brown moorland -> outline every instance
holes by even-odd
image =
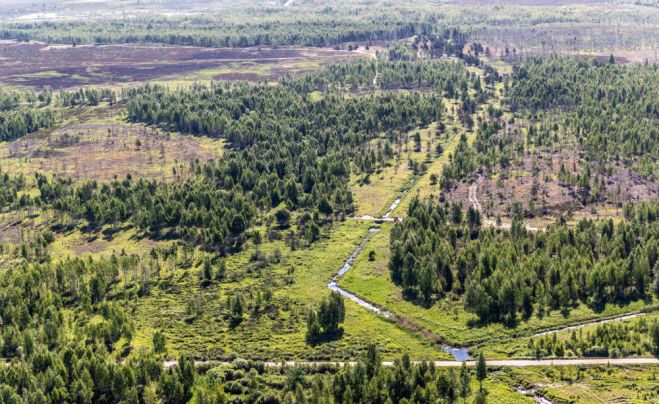
[[[284,48],[280,49],[258,48],[204,48],[188,46],[174,46],[154,44],[98,45],[49,45],[35,42],[25,43],[0,41],[0,84],[41,88],[48,86],[56,90],[88,85],[112,85],[135,83],[164,78],[172,79],[205,70],[209,72],[207,79],[244,80],[254,81],[265,80],[275,80],[287,73],[297,74],[312,70],[321,65],[365,55],[361,52],[352,52],[327,48]]]

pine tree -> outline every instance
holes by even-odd
[[[461,368],[460,375],[460,396],[466,404],[466,401],[471,392],[471,387],[470,383],[471,381],[471,377],[469,371],[467,367],[466,362],[463,361]]]
[[[307,329],[306,338],[308,342],[312,343],[318,340],[321,334],[321,328],[315,310],[310,310],[307,316]]]
[[[483,352],[481,351],[479,355],[477,366],[477,378],[480,384],[480,390],[483,391],[483,381],[486,379],[487,375],[487,367],[485,358]]]

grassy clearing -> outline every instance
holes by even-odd
[[[110,109],[94,109],[82,116],[73,115],[57,127],[41,131],[0,146],[0,167],[4,172],[19,173],[31,176],[36,172],[55,174],[79,180],[93,179],[102,181],[116,178],[123,178],[128,174],[138,177],[170,180],[176,177],[175,168],[194,160],[204,161],[221,157],[225,143],[221,140],[202,137],[193,137],[175,133],[166,133],[158,129],[125,122],[117,111]]]
[[[340,339],[314,347],[306,344],[305,337],[306,329],[305,316],[310,306],[329,293],[326,283],[335,274],[368,230],[369,224],[355,221],[334,224],[328,236],[307,249],[291,251],[280,241],[266,242],[258,246],[251,245],[246,250],[227,259],[227,281],[203,288],[198,279],[200,255],[193,259],[194,264],[188,269],[174,268],[160,279],[150,295],[128,303],[137,321],[136,345],[142,344],[149,345],[154,330],[163,329],[169,341],[169,355],[173,357],[178,353],[185,352],[200,358],[225,358],[233,355],[258,359],[348,359],[360,356],[370,342],[377,342],[386,358],[394,358],[407,351],[415,358],[428,358],[443,357],[441,352],[420,338],[346,300],[346,319],[343,325],[345,335]],[[232,328],[224,317],[226,297],[240,291],[244,297],[265,286],[274,292],[273,300],[275,309],[261,314],[248,313],[237,327]],[[252,271],[251,258],[257,249],[267,255],[278,249],[283,252],[281,261],[259,272]],[[200,298],[203,302],[203,311],[197,318],[191,319],[185,308],[192,298]],[[290,268],[295,268],[293,274],[294,284],[285,283]]]
[[[455,149],[459,143],[460,137],[463,132],[467,137],[470,145],[475,138],[476,134],[472,131],[466,131],[458,117],[457,111],[460,106],[458,101],[454,100],[444,100],[448,114],[445,121],[446,128],[442,144],[444,151],[440,156],[432,160],[428,165],[426,173],[418,178],[415,182],[407,196],[403,199],[396,209],[392,212],[392,216],[397,217],[402,217],[406,216],[408,207],[413,195],[423,198],[428,198],[439,194],[439,180],[436,184],[432,185],[431,177],[433,174],[440,178],[442,169],[444,165],[455,151]]]
[[[432,124],[427,128],[419,128],[407,133],[401,146],[397,151],[397,157],[393,158],[385,168],[367,177],[369,181],[364,181],[364,175],[353,175],[351,179],[351,190],[357,206],[357,215],[364,215],[379,216],[385,213],[391,204],[400,193],[413,179],[414,173],[410,166],[409,161],[422,162],[429,162],[428,158],[434,156],[434,146],[438,141],[436,137],[436,124]],[[422,148],[415,150],[414,135],[417,131],[420,135]],[[374,147],[380,139],[375,139],[370,144]]]
[[[351,190],[357,206],[356,215],[364,215],[379,216],[384,213],[402,189],[410,180],[413,174],[406,162],[396,160],[393,164],[370,176],[368,184],[362,184],[358,178],[351,179]]]
[[[601,402],[624,402],[643,403],[656,402],[659,398],[656,375],[659,370],[659,366],[651,365],[647,366],[604,366],[582,367],[562,367],[504,368],[498,371],[491,373],[489,379],[497,385],[512,388],[519,386],[526,389],[537,388],[536,392],[552,402],[590,403]],[[496,393],[492,391],[488,399],[495,398]]]
[[[484,343],[497,344],[501,341],[528,335],[541,330],[550,329],[593,320],[630,313],[651,307],[657,304],[656,299],[650,302],[636,301],[623,306],[609,305],[601,312],[596,312],[584,305],[572,310],[566,318],[556,310],[540,318],[534,316],[528,321],[519,323],[516,328],[509,328],[501,324],[491,324],[484,326],[474,325],[477,316],[464,311],[462,299],[457,297],[447,297],[429,308],[419,306],[405,300],[402,295],[401,289],[390,280],[388,267],[389,253],[389,235],[393,224],[383,224],[381,231],[375,234],[365,249],[366,254],[362,254],[355,262],[353,267],[340,282],[342,286],[364,298],[418,323],[433,331],[451,345],[466,346]],[[371,250],[375,252],[375,261],[369,261],[367,253]],[[511,349],[511,353],[515,356],[515,351]]]
[[[177,81],[186,81],[190,82],[201,81],[206,81],[213,80],[215,76],[240,75],[250,74],[263,77],[264,79],[270,76],[273,67],[275,63],[236,62],[233,62],[220,67],[209,69],[204,69],[187,73],[182,75],[178,74],[173,76],[168,76],[162,77],[157,81],[168,81],[172,80]]]
[[[336,58],[344,60],[362,56],[357,54],[343,54],[337,55],[330,52],[313,49],[297,57],[274,59],[261,59],[257,58],[245,60],[238,60],[230,62],[219,62],[217,67],[191,71],[180,74],[170,75],[159,77],[154,81],[170,86],[186,87],[196,82],[206,82],[214,80],[226,80],[269,81],[276,82],[278,78],[287,74],[300,74],[321,68],[324,64],[337,62]]]
[[[446,127],[443,134],[437,133],[437,123],[433,123],[427,128],[418,128],[407,133],[401,146],[397,152],[397,157],[391,161],[389,166],[369,177],[369,181],[365,183],[362,176],[353,175],[351,179],[351,188],[357,207],[357,214],[376,216],[385,213],[391,204],[402,191],[409,188],[410,192],[391,214],[396,217],[404,217],[411,199],[410,194],[425,198],[439,194],[439,183],[432,185],[431,177],[433,173],[439,178],[443,166],[454,152],[459,142],[460,134],[465,132],[457,116],[458,101],[450,99],[444,99],[445,104],[448,114],[444,122]],[[427,169],[424,174],[416,177],[409,165],[409,161],[426,164]],[[414,142],[414,135],[417,131],[421,136],[420,148],[416,149]],[[437,156],[434,149],[440,143],[444,151],[441,155]],[[475,138],[475,132],[468,132],[467,136],[470,144]],[[379,140],[375,140],[371,143],[376,144]]]
[[[106,237],[101,233],[84,233],[80,230],[76,230],[58,234],[55,240],[49,247],[52,255],[58,257],[91,256],[95,258],[112,254],[134,254],[141,255],[150,251],[153,246],[166,244],[163,242],[156,242],[140,236],[135,228],[127,228],[119,232],[113,237]]]
[[[439,182],[432,186],[431,175],[434,174],[439,178],[444,164],[449,160],[449,155],[453,153],[459,142],[460,134],[455,134],[444,144],[444,153],[430,164],[426,173],[417,179],[408,194],[393,212],[393,216],[398,217],[402,217],[406,216],[410,201],[415,195],[421,199],[429,198],[435,195],[439,195]],[[475,134],[469,134],[467,139],[471,142],[475,138]]]

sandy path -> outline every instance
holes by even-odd
[[[659,365],[659,358],[574,358],[570,359],[553,359],[531,360],[497,360],[487,361],[487,367],[501,367],[505,366],[512,367],[553,366],[581,366],[612,365],[616,366],[635,365]],[[313,366],[328,365],[343,366],[348,365],[353,366],[358,363],[355,361],[340,361],[334,362],[328,361],[324,362],[316,361],[292,361],[278,362],[271,361],[263,363],[265,367],[277,368],[283,366]],[[438,367],[461,367],[462,361],[445,361],[434,361],[434,365]],[[231,362],[199,361],[195,361],[195,366],[214,365],[231,365]],[[178,361],[168,360],[163,363],[164,367],[172,367],[177,365]],[[389,361],[383,361],[381,365],[389,367],[393,366],[395,362]],[[466,362],[467,366],[476,366],[477,362],[472,360]],[[422,361],[413,361],[412,363],[418,364]]]

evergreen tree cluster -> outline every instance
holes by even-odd
[[[319,71],[308,74],[300,78],[289,76],[282,77],[282,84],[294,88],[299,91],[309,92],[314,90],[323,91],[328,89],[343,88],[357,89],[361,88],[400,89],[431,89],[439,95],[449,98],[456,98],[460,95],[467,96],[468,85],[472,79],[472,75],[467,71],[463,63],[455,62],[431,60],[409,61],[380,61],[363,59],[347,63],[329,65]]]
[[[90,402],[96,400],[109,403],[137,396],[138,385],[144,381],[136,368],[121,365],[110,358],[110,354],[119,352],[125,344],[129,344],[133,334],[133,323],[120,304],[106,299],[109,286],[117,277],[122,266],[129,257],[115,257],[111,259],[92,260],[82,259],[67,259],[60,262],[24,263],[14,268],[10,268],[0,274],[0,286],[2,293],[0,304],[0,316],[2,323],[0,355],[11,362],[0,368],[0,386],[4,402]],[[158,362],[158,372],[163,367]]]
[[[160,43],[175,45],[214,47],[283,46],[298,45],[319,47],[359,41],[392,40],[404,38],[420,33],[431,33],[434,29],[433,24],[426,22],[423,16],[419,19],[395,16],[386,16],[378,13],[368,16],[348,16],[339,18],[330,11],[313,18],[302,18],[295,16],[272,19],[251,16],[249,21],[233,22],[219,16],[208,15],[204,16],[198,15],[187,18],[159,18],[122,20],[121,22],[95,21],[40,22],[3,24],[0,28],[0,38],[22,41],[36,40],[48,43],[91,44]]]
[[[480,230],[474,240],[469,236],[475,217],[465,223],[459,209],[434,202],[420,202],[416,200],[410,205],[408,220],[396,224],[392,230],[390,242],[391,256],[389,264],[392,280],[403,287],[406,296],[428,303],[450,292],[464,297],[465,309],[476,314],[481,322],[502,322],[513,325],[520,317],[527,319],[535,312],[541,317],[549,310],[568,311],[582,303],[599,309],[608,303],[620,303],[647,298],[657,292],[659,235],[656,221],[657,203],[629,207],[629,219],[617,224],[612,221],[594,221],[583,219],[573,229],[559,222],[548,227],[546,231],[536,233],[526,232],[519,219],[514,222],[511,231],[498,231],[492,228]]]
[[[77,91],[60,91],[57,101],[59,105],[66,107],[83,106],[96,106],[100,104],[100,102],[107,102],[111,105],[117,102],[117,95],[113,90],[105,88],[95,89],[97,88],[81,88]]]
[[[231,367],[210,369],[202,378],[197,378],[194,398],[201,387],[204,393],[224,394],[229,401],[233,399],[254,402],[310,403],[370,403],[377,404],[394,403],[467,402],[486,403],[488,393],[484,388],[474,389],[471,383],[474,379],[482,384],[488,377],[487,362],[481,354],[475,368],[468,368],[464,362],[460,368],[437,368],[433,362],[424,361],[413,362],[407,353],[395,359],[390,366],[384,366],[379,352],[375,344],[369,344],[366,354],[353,365],[339,367],[335,365],[267,367],[261,362],[235,361]]]
[[[211,250],[227,253],[240,249],[245,240],[245,233],[259,212],[279,207],[280,212],[302,211],[296,219],[301,232],[311,243],[320,236],[319,225],[337,215],[346,215],[354,210],[351,193],[348,186],[352,160],[362,159],[363,170],[381,163],[361,158],[363,145],[384,133],[404,132],[442,119],[444,108],[441,97],[433,94],[413,94],[386,93],[381,95],[346,98],[330,94],[314,103],[306,92],[298,90],[296,85],[273,86],[265,84],[220,83],[171,91],[159,86],[148,85],[123,92],[130,119],[189,133],[225,138],[230,146],[222,159],[201,164],[191,161],[188,175],[171,183],[128,178],[103,184],[92,181],[74,185],[71,180],[36,175],[36,181],[40,196],[20,203],[24,205],[42,205],[67,214],[60,217],[64,225],[84,222],[89,228],[98,230],[107,225],[117,229],[124,223],[135,225],[157,237],[180,238]],[[58,99],[62,105],[71,106],[116,100],[115,92],[91,89],[62,93]],[[454,69],[447,65],[435,71],[438,81],[443,74],[453,78]],[[5,200],[15,203],[17,193],[7,186]],[[401,65],[392,65],[392,69],[410,69]]]
[[[57,117],[53,109],[49,107],[52,100],[52,91],[47,87],[43,92],[39,93],[29,92],[7,91],[0,89],[0,141],[10,141],[36,131],[53,125],[56,121]]]
[[[199,167],[200,174],[220,189],[245,194],[258,208],[267,209],[285,203],[288,209],[316,211],[326,219],[336,214],[348,214],[354,209],[348,185],[351,159],[358,155],[360,146],[384,132],[405,131],[418,126],[425,126],[443,116],[443,105],[440,97],[434,95],[410,94],[389,94],[351,98],[330,95],[314,103],[305,92],[299,92],[287,86],[229,84],[198,85],[188,90],[168,91],[158,86],[146,86],[129,92],[128,112],[131,119],[199,135],[221,136],[229,142],[230,149],[221,160]]]
[[[422,58],[427,58],[432,59],[447,56],[455,56],[459,58],[465,58],[463,51],[468,38],[467,34],[457,29],[444,29],[441,33],[422,35],[416,35],[411,43],[406,40],[396,41],[387,46],[387,58],[390,60],[400,60],[413,61]]]
[[[223,189],[215,185],[213,179],[201,176],[172,183],[127,178],[122,181],[116,180],[101,185],[94,181],[85,182],[76,187],[70,181],[59,178],[50,179],[38,174],[37,182],[42,201],[58,211],[65,212],[76,220],[84,220],[93,229],[98,229],[105,225],[111,225],[115,228],[128,221],[149,232],[155,237],[165,237],[183,239],[211,250],[224,253],[239,249],[244,241],[244,233],[254,215],[254,207],[242,193]]]
[[[324,339],[328,339],[336,336],[339,331],[339,324],[343,322],[345,317],[345,310],[343,298],[339,292],[332,291],[328,297],[322,300],[317,310],[311,309],[308,314],[307,319],[307,341],[311,343],[317,343]]]
[[[54,99],[51,88],[47,87],[40,92],[18,91],[7,91],[0,89],[0,141],[11,141],[33,132],[53,126],[60,119],[52,105],[67,107],[82,106],[97,106],[101,102],[108,102],[112,105],[117,102],[117,95],[113,90],[107,89],[82,88],[77,91],[61,91]]]
[[[19,191],[25,190],[26,184],[26,178],[22,175],[13,176],[0,171],[0,209],[13,209],[30,204],[32,202],[27,200],[28,196],[23,194],[19,197]]]
[[[4,111],[18,108],[22,105],[35,106],[39,104],[50,105],[52,101],[52,91],[49,87],[45,87],[41,92],[24,91],[8,90],[0,88],[0,110]]]
[[[649,322],[642,318],[638,321],[629,325],[623,322],[598,325],[593,331],[573,330],[569,338],[559,339],[555,333],[542,336],[536,340],[530,339],[528,345],[529,352],[536,358],[547,357],[567,357],[571,356],[582,357],[609,357],[613,358],[656,353],[659,352],[659,325],[656,320]]]

